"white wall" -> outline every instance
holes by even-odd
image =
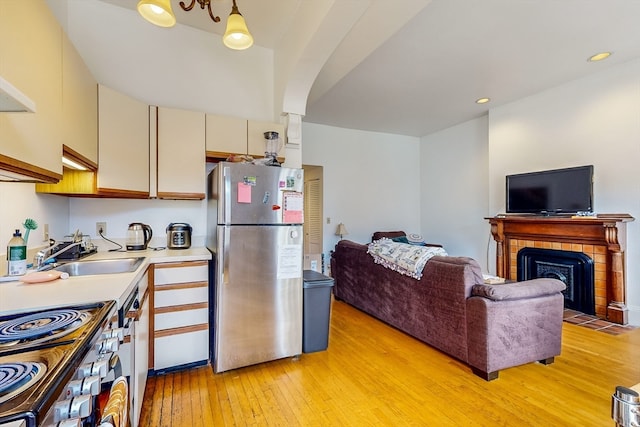
[[[192,226],[192,245],[203,245],[206,232],[206,201],[163,200],[92,199],[71,198],[70,204],[69,224],[94,237],[93,243],[99,246],[99,250],[115,248],[116,246],[97,237],[95,231],[97,221],[107,221],[107,238],[119,241],[126,238],[128,224],[134,222],[141,222],[149,225],[153,231],[153,236],[150,246],[155,247],[161,247],[166,246],[166,226],[172,222],[186,222]]]
[[[67,198],[50,195],[40,195],[35,193],[35,184],[29,183],[0,183],[0,254],[1,272],[6,266],[6,245],[17,228],[24,234],[23,222],[29,217],[37,222],[38,228],[30,233],[27,247],[32,248],[46,245],[43,232],[45,223],[49,225],[49,233],[51,238],[60,239],[69,232],[68,218],[69,214],[69,204]]]
[[[134,222],[141,222],[150,226],[153,231],[153,236],[150,246],[155,247],[166,246],[166,228],[169,223],[176,222],[184,222],[190,224],[192,228],[192,246],[204,246],[206,231],[206,200],[143,200],[113,199],[69,198],[69,227],[73,230],[77,228],[95,238],[93,243],[99,246],[99,250],[116,248],[116,246],[99,238],[96,234],[96,222],[107,222],[107,232],[106,237],[120,243],[126,238],[128,224]],[[214,164],[207,163],[207,175],[212,169]]]
[[[420,233],[420,151],[419,138],[331,127],[303,122],[302,133],[303,145],[302,158],[305,165],[323,166],[324,206],[325,225],[323,235],[325,258],[339,239],[335,234],[337,225],[342,221],[349,232],[347,239],[363,243],[369,242],[374,231],[404,230],[408,233]],[[331,218],[331,224],[326,224],[326,217]]]
[[[487,266],[487,249],[490,237],[490,226],[484,218],[490,214],[488,206],[488,146],[487,142],[488,120],[485,116],[421,138],[421,227],[426,241],[442,244],[450,255],[471,257],[477,260],[485,272],[495,273],[495,259],[491,260]]]
[[[640,101],[640,61],[632,61],[591,77],[570,83],[492,110],[489,115],[489,204],[491,213],[504,212],[504,179],[507,174],[590,164],[594,165],[594,204],[596,213],[629,213],[638,220],[627,225],[626,269],[627,273],[627,300],[630,311],[630,322],[640,326],[640,266],[637,262],[640,252],[640,179]]]

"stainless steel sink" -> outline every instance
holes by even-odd
[[[71,276],[78,276],[122,273],[133,272],[138,268],[144,259],[144,257],[133,257],[135,258],[112,259],[85,261],[76,261],[62,264],[52,268],[55,270],[68,273]]]

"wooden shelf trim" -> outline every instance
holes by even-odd
[[[182,261],[174,262],[160,263],[154,264],[154,269],[171,268],[191,267],[202,266],[208,266],[208,261],[204,260],[202,261]]]
[[[155,285],[155,291],[160,291],[181,290],[186,289],[197,288],[208,287],[208,282],[204,281],[197,281],[199,282],[194,282],[174,283],[162,285]]]
[[[209,327],[208,323],[202,323],[204,324],[199,324],[181,327],[172,328],[163,330],[155,331],[154,336],[156,339],[175,335],[183,334],[200,331],[208,331]]]
[[[10,172],[22,176],[21,182],[56,183],[62,179],[62,175],[49,170],[32,165],[5,155],[0,154],[0,176],[2,170]]]
[[[171,306],[161,307],[157,307],[153,310],[155,314],[161,314],[179,312],[200,309],[208,309],[208,302],[200,302],[198,303],[193,303]]]

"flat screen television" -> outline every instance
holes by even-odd
[[[593,212],[593,165],[583,166],[510,175],[506,175],[506,213],[538,214],[547,215],[575,214],[581,212]]]

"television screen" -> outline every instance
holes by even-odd
[[[506,213],[562,214],[574,214],[578,212],[591,212],[593,208],[593,165],[510,175],[506,176]]]

